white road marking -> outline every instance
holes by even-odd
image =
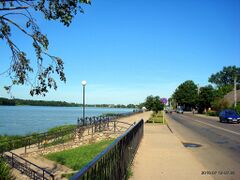
[[[201,123],[215,128],[218,129],[225,131],[230,133],[235,134],[240,136],[240,133],[236,132],[226,129],[220,127],[210,124],[197,120],[193,120],[196,121],[199,123]]]

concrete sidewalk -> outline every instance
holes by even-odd
[[[132,170],[134,175],[129,179],[134,180],[143,180],[147,179],[154,180],[162,179],[171,180],[179,180],[208,179],[214,179],[208,175],[201,175],[202,171],[207,171],[196,159],[189,150],[185,148],[177,137],[173,134],[170,131],[166,125],[150,124],[145,124],[144,131],[144,136],[142,140],[137,153],[134,160]]]

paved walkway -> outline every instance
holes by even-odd
[[[152,113],[153,112],[149,111],[147,112],[139,113],[131,116],[120,118],[119,121],[126,122],[132,124],[132,123],[140,121],[142,119],[143,119],[145,123],[150,117]]]
[[[41,156],[37,156],[31,157],[31,156],[29,157],[23,157],[26,159],[36,164],[41,167],[46,169],[51,172],[55,175],[55,179],[59,180],[66,179],[61,177],[62,174],[69,173],[73,172],[73,170],[63,165],[61,165],[53,161],[48,160]],[[146,120],[150,118],[151,112],[143,112],[145,113],[141,113],[119,119],[120,121],[127,122],[131,124],[135,122],[137,122],[142,119]],[[30,179],[26,176],[22,174],[17,170],[13,169],[13,172],[17,179],[23,180],[27,180]],[[19,155],[24,153],[24,148],[19,148],[21,149],[14,150],[13,152]]]
[[[206,170],[195,158],[188,149],[183,146],[178,138],[173,134],[170,131],[166,125],[152,124],[145,124],[144,131],[144,137],[142,140],[137,153],[134,160],[132,169],[133,175],[129,180],[146,180],[144,179],[156,180],[161,179],[174,180],[178,179],[179,180],[208,179],[212,179],[211,176],[201,175],[202,171]]]
[[[177,180],[209,179],[213,179],[209,176],[200,175],[202,171],[206,170],[185,147],[184,148],[179,139],[173,134],[170,131],[166,125],[152,124],[145,124],[144,131],[144,137],[142,140],[137,153],[134,160],[133,169],[133,176],[129,179],[134,180],[142,180],[149,179],[154,180],[163,179],[174,180],[179,179]],[[60,179],[60,173],[72,171],[66,167],[59,165],[58,164],[45,159],[42,157],[30,160],[38,164],[42,167],[53,170],[57,175],[56,179]],[[136,122],[142,119],[145,121],[149,119],[151,112],[145,112],[138,114],[128,117],[122,118],[119,120],[130,123]]]

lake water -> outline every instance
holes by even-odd
[[[82,117],[82,107],[58,107],[36,106],[0,106],[0,136],[5,134],[10,135],[22,135],[31,133],[36,132],[42,132],[46,131],[50,128],[61,125],[70,124],[77,124],[77,117]],[[132,112],[134,109],[118,108],[97,108],[87,107],[85,113],[86,111],[86,116],[98,116],[104,113],[119,113]]]

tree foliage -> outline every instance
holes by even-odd
[[[201,114],[202,113],[204,109],[208,109],[208,108],[212,107],[212,102],[214,101],[215,97],[215,91],[213,87],[214,86],[208,85],[200,88],[200,92],[198,98],[198,110]]]
[[[12,99],[4,98],[0,97],[0,105],[5,105],[9,106],[22,105],[39,106],[56,106],[73,107],[80,107],[83,105],[81,104],[71,102],[61,101],[50,101],[36,100],[18,99]],[[109,108],[107,107],[116,108],[137,108],[137,106],[133,104],[124,105],[122,104],[116,104],[118,105],[110,104],[87,104],[84,106],[90,107]]]
[[[164,106],[162,102],[161,101],[160,97],[158,96],[153,96],[151,95],[147,97],[145,102],[144,105],[148,110],[151,110],[157,113],[158,111],[163,110]]]
[[[237,83],[240,83],[240,68],[235,66],[230,66],[222,68],[224,69],[210,76],[208,81],[214,84],[218,86],[216,87],[233,87],[234,83],[234,79],[236,76],[237,80]],[[232,88],[228,88],[231,89],[232,91]]]
[[[66,82],[66,78],[64,72],[64,65],[63,60],[59,57],[49,54],[48,50],[49,42],[46,34],[42,33],[32,12],[36,11],[43,14],[46,20],[58,20],[66,26],[70,25],[74,16],[79,12],[83,13],[82,4],[90,4],[90,0],[0,0],[0,40],[5,41],[11,52],[11,60],[9,68],[1,74],[8,74],[11,80],[11,84],[4,87],[8,91],[10,91],[13,85],[22,85],[26,84],[31,86],[30,93],[32,95],[45,95],[50,88],[57,89],[57,84],[53,76],[54,73],[58,74],[61,81]],[[31,66],[30,61],[27,55],[14,41],[12,34],[12,29],[16,29],[23,33],[22,39],[29,38],[32,40],[32,46],[34,47],[37,61],[37,69],[35,69]],[[31,75],[36,77],[32,81]],[[48,62],[46,64],[42,61]]]
[[[183,106],[188,109],[189,108],[195,107],[195,106],[197,102],[198,92],[198,88],[196,84],[191,80],[188,80],[186,81],[178,86],[178,87],[175,91],[173,95],[173,99],[175,100],[178,105]]]
[[[224,68],[220,71],[216,73],[211,75],[209,78],[209,82],[210,82],[216,85],[216,88],[214,94],[214,98],[211,103],[214,110],[218,112],[222,110],[230,107],[230,104],[222,98],[226,95],[226,94],[233,90],[234,84],[234,79],[236,78],[238,85],[240,82],[240,68],[235,66],[230,66],[226,67],[222,67]],[[236,87],[239,88],[239,85]]]

